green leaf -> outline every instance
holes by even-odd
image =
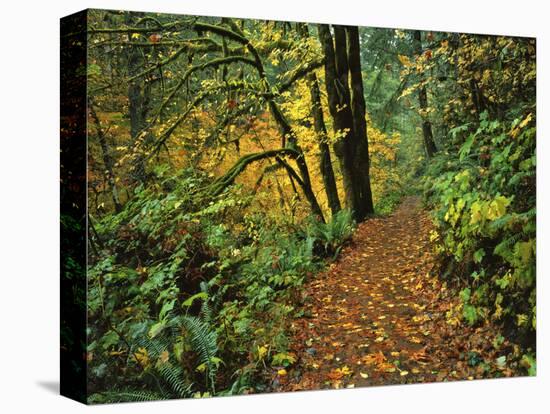
[[[477,134],[473,134],[469,136],[461,147],[459,151],[459,158],[461,162],[467,155],[469,155],[470,151],[475,139],[476,135]]]
[[[464,307],[463,311],[463,315],[465,319],[468,323],[469,325],[473,325],[477,320],[477,312],[475,307],[469,304],[465,304]]]
[[[171,301],[165,303],[162,307],[160,312],[159,313],[159,320],[163,321],[166,317],[166,316],[173,308],[175,304],[175,300],[171,300]]]
[[[165,321],[155,323],[150,329],[149,332],[149,337],[152,338],[153,338],[159,334],[164,329],[166,325]]]
[[[464,288],[459,294],[460,297],[463,303],[467,303],[469,300],[471,295],[471,291],[470,288]]]
[[[206,300],[208,299],[208,294],[205,292],[200,292],[190,297],[182,303],[182,307],[191,307],[195,300],[199,299]]]
[[[118,343],[119,337],[117,333],[113,331],[109,331],[103,336],[101,340],[103,348],[106,349]]]
[[[527,368],[528,374],[530,376],[536,376],[536,358],[529,354],[525,354],[522,358],[520,362],[520,363],[523,367]]]
[[[485,255],[485,253],[484,249],[481,248],[476,251],[473,256],[474,262],[479,263],[480,263]]]
[[[533,240],[531,240],[527,242],[521,242],[517,243],[517,250],[521,259],[521,260],[524,264],[528,263],[532,256],[533,248],[534,245]]]

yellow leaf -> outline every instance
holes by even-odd
[[[267,349],[265,346],[259,346],[257,350],[258,352],[258,357],[260,360],[264,359],[265,355],[266,355],[268,350]]]
[[[360,372],[360,376],[365,379],[369,377],[370,376],[366,373],[364,373]]]
[[[406,67],[409,67],[411,64],[410,59],[406,56],[402,55],[398,55],[398,58],[402,65]]]
[[[164,363],[168,362],[169,358],[169,352],[166,350],[162,352],[159,357],[159,360]]]
[[[342,374],[347,376],[352,374],[352,372],[349,367],[345,366],[339,369],[339,370]],[[338,371],[338,369],[336,370]]]
[[[400,372],[400,376],[404,376],[408,375],[409,372],[405,370],[404,370]]]
[[[532,117],[532,113],[529,113],[525,119],[519,124],[519,128],[523,128],[531,121]]]
[[[134,354],[134,358],[142,367],[146,368],[149,364],[149,358],[148,353],[146,349],[142,347],[140,347]]]
[[[287,373],[286,369],[281,369],[277,371],[277,374],[280,376],[286,376],[287,374]]]

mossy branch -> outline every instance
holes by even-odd
[[[281,149],[269,150],[262,152],[249,154],[242,157],[222,176],[217,178],[210,186],[209,193],[213,196],[219,195],[229,186],[234,183],[235,179],[246,169],[249,164],[265,159],[274,157],[289,156],[296,158],[300,156],[298,152],[289,148],[283,148]]]

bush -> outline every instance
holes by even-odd
[[[326,223],[319,222],[318,220],[312,220],[308,228],[308,237],[314,240],[315,243],[321,247],[322,254],[333,259],[337,257],[342,247],[351,237],[355,228],[355,224],[350,209],[343,209],[330,218],[332,219]]]
[[[322,265],[321,258],[314,255],[315,243],[322,245],[327,254],[335,255],[351,234],[352,225],[350,212],[344,210],[329,223],[312,228],[302,225],[275,223],[263,213],[251,211],[248,204],[249,196],[238,186],[233,186],[217,197],[208,195],[209,178],[197,171],[187,170],[176,177],[165,177],[162,172],[146,187],[140,187],[121,212],[93,220],[96,235],[92,239],[96,252],[89,265],[88,314],[89,318],[88,347],[92,401],[99,402],[141,400],[198,395],[230,394],[258,390],[265,386],[264,372],[267,364],[292,364],[295,359],[288,351],[287,327],[296,313],[294,306],[301,301],[301,286],[308,276]],[[120,391],[107,391],[113,382],[121,385]]]
[[[464,287],[461,293],[463,319],[472,325],[483,319],[502,321],[519,335],[517,339],[522,341],[528,348],[534,346],[536,324],[535,291],[536,216],[535,165],[535,128],[531,114],[507,123],[489,120],[484,112],[476,129],[468,125],[457,128],[450,132],[464,137],[457,155],[440,154],[432,164],[425,182],[425,193],[428,204],[433,208],[436,230],[432,235],[432,240],[437,241],[438,251],[447,261],[446,276]]]

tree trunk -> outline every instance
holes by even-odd
[[[368,140],[367,135],[366,112],[361,67],[359,36],[358,28],[355,25],[346,27],[348,58],[348,63],[351,81],[351,107],[353,116],[354,128],[356,143],[356,148],[354,160],[356,172],[365,176],[366,178],[358,180],[358,184],[362,202],[360,206],[361,210],[358,215],[364,218],[374,213],[374,208],[370,180],[370,166]]]
[[[309,172],[304,153],[298,143],[295,133],[286,119],[272,98],[268,102],[270,110],[280,129],[282,135],[286,140],[285,146],[297,152],[300,155],[294,159],[300,173],[302,182],[301,186],[305,196],[311,207],[312,213],[324,223],[324,217],[322,211],[314,193],[311,184]]]
[[[130,123],[130,134],[133,145],[138,148],[136,157],[133,167],[133,175],[136,180],[143,182],[146,180],[145,165],[145,158],[143,154],[145,150],[146,138],[142,133],[146,124],[146,120],[150,95],[150,87],[142,84],[141,76],[129,82],[128,87],[128,99]],[[128,50],[127,61],[128,76],[132,77],[138,74],[142,69],[143,57],[138,47],[133,46],[129,46]],[[125,23],[129,25],[133,23],[132,16],[127,14]]]
[[[429,158],[433,157],[437,151],[433,136],[432,126],[426,114],[421,114],[422,120],[422,124],[423,136],[426,153]],[[422,112],[426,111],[428,107],[427,91],[425,86],[420,86],[418,93],[419,104]],[[421,36],[421,32],[417,30],[418,31],[414,31],[415,51],[419,58],[423,53]]]
[[[327,142],[327,133],[321,101],[321,95],[317,77],[315,73],[311,72],[307,77],[312,105],[311,113],[313,118],[315,131],[317,136],[319,152],[319,160],[320,170],[323,181],[328,204],[333,216],[341,210],[341,206],[338,194],[335,177],[333,169],[329,146]],[[305,38],[309,37],[308,29],[306,24],[298,24],[297,28],[299,33]]]
[[[121,211],[122,207],[120,203],[113,170],[114,163],[111,157],[109,148],[106,139],[105,133],[102,128],[91,98],[90,97],[88,104],[90,115],[95,126],[99,144],[100,144],[103,162],[106,173],[106,181],[111,188],[112,198],[115,210],[117,213]]]
[[[313,73],[308,76],[310,92],[312,103],[312,114],[314,122],[314,127],[317,135],[319,151],[319,157],[320,169],[324,185],[326,195],[329,206],[333,215],[339,212],[341,209],[332,163],[329,146],[327,142],[327,132],[323,114],[320,96],[320,92],[318,82],[316,75]]]
[[[335,153],[339,160],[341,168],[346,199],[346,205],[352,210],[354,218],[357,222],[363,221],[368,215],[373,213],[372,198],[370,191],[370,185],[368,151],[368,142],[366,142],[366,133],[364,101],[362,97],[362,84],[358,45],[353,42],[351,52],[355,54],[350,58],[353,65],[352,82],[354,90],[353,105],[349,84],[350,61],[348,55],[346,29],[341,26],[334,26],[334,44],[329,27],[325,25],[319,25],[319,35],[325,57],[325,84],[327,91],[330,112],[333,119],[333,127],[339,137],[334,146]]]

